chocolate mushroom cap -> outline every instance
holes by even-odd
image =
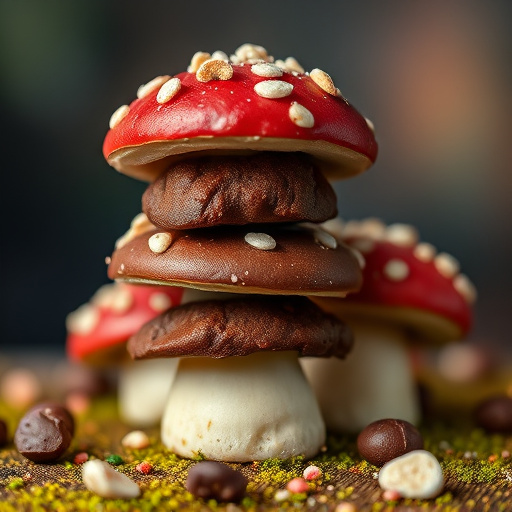
[[[300,297],[248,296],[246,298],[185,304],[171,309],[144,325],[128,342],[128,351],[134,359],[187,356],[201,356],[213,358],[244,356],[261,351],[297,351],[301,356],[344,357],[352,345],[352,333],[345,324],[332,315],[327,314],[306,298]]]
[[[318,229],[273,225],[257,226],[252,224],[250,228],[228,227],[194,230],[148,231],[122,245],[113,253],[108,272],[112,279],[134,282],[188,286],[206,290],[227,291],[235,293],[342,296],[359,288],[361,284],[361,272],[358,261],[352,251],[329,235]]]

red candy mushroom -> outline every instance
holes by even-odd
[[[351,221],[337,229],[331,220],[323,227],[363,255],[365,263],[361,290],[345,299],[317,298],[313,299],[326,310],[344,319],[353,330],[355,338],[354,350],[340,368],[335,360],[316,361],[310,360],[304,361],[304,369],[317,393],[328,427],[337,430],[360,430],[373,421],[383,418],[395,418],[417,423],[419,416],[419,408],[407,352],[407,343],[418,340],[437,344],[457,340],[465,336],[470,329],[472,317],[472,304],[476,296],[475,290],[468,278],[459,272],[459,265],[454,258],[444,253],[437,254],[433,245],[419,242],[415,228],[403,224],[385,225],[375,218],[359,222]]]
[[[94,365],[121,365],[119,375],[119,407],[122,418],[128,423],[141,426],[153,425],[159,421],[164,407],[167,393],[174,376],[178,360],[158,360],[133,363],[129,361],[126,349],[126,341],[146,323],[167,309],[182,303],[184,292],[182,288],[117,283],[106,285],[99,289],[90,301],[69,315],[67,319],[67,352],[70,359]]]
[[[253,45],[242,45],[230,59],[220,51],[210,55],[199,51],[193,58],[188,70],[173,77],[167,75],[158,77],[139,88],[136,99],[129,105],[123,105],[113,114],[103,148],[104,157],[118,171],[143,180],[152,181],[167,168],[172,161],[187,153],[196,152],[223,153],[257,151],[290,151],[307,153],[315,158],[326,175],[334,179],[348,177],[364,171],[376,160],[377,148],[371,123],[362,116],[343,98],[327,73],[317,68],[306,74],[294,59],[274,62],[264,48]]]

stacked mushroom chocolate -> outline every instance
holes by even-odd
[[[316,399],[299,366],[298,355],[344,357],[352,345],[351,333],[339,319],[324,312],[305,296],[343,297],[361,286],[361,269],[356,253],[316,225],[336,215],[336,197],[326,178],[344,178],[362,172],[372,164],[378,151],[371,126],[341,95],[328,75],[318,68],[306,74],[294,58],[275,62],[262,47],[246,44],[229,57],[222,52],[195,54],[186,73],[158,77],[139,88],[136,100],[114,112],[103,150],[108,163],[124,174],[152,182],[142,198],[144,213],[115,249],[109,267],[109,276],[119,281],[189,287],[199,290],[193,301],[171,309],[152,320],[128,341],[128,350],[134,359],[181,357],[162,422],[162,442],[185,458],[199,455],[228,462],[315,454],[324,443],[325,429]]]

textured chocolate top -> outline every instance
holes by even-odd
[[[169,310],[147,323],[128,341],[128,351],[134,359],[166,357],[197,356],[220,358],[235,356],[244,356],[260,351],[296,351],[302,356],[344,357],[352,347],[352,333],[346,325],[335,317],[325,313],[317,306],[304,297],[288,297],[250,296],[223,301],[210,301],[186,304]]]
[[[181,161],[175,164],[148,187],[143,197],[143,210],[152,223],[164,229],[183,229],[242,224],[304,221],[321,222],[330,219],[337,214],[336,197],[333,189],[322,174],[306,155],[295,153],[262,152],[251,155],[206,157]]]
[[[344,296],[346,292],[357,291],[361,285],[361,269],[353,252],[344,245],[336,242],[322,230],[273,225],[253,226],[249,228],[224,227],[196,230],[171,230],[164,233],[154,230],[146,232],[125,244],[113,253],[108,272],[111,279],[158,284],[174,284],[202,289],[245,293],[301,295]],[[262,242],[275,242],[275,249],[264,250],[253,245],[245,239],[268,238]],[[156,235],[168,242],[157,252],[153,252],[149,245]],[[257,236],[247,236],[249,232],[256,232]]]

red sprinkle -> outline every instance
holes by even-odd
[[[304,478],[309,481],[317,479],[321,477],[322,475],[322,471],[319,467],[312,465],[310,465],[304,470],[303,475]]]
[[[396,490],[385,490],[382,495],[382,498],[386,501],[397,501],[401,498],[401,494]]]
[[[287,490],[293,493],[304,493],[308,491],[309,487],[307,483],[303,478],[299,477],[295,478],[293,478],[286,486]]]
[[[81,464],[85,463],[88,459],[88,454],[85,452],[81,452],[77,454],[76,454],[73,460],[74,464]]]
[[[150,463],[144,461],[144,462],[139,463],[136,467],[136,470],[144,474],[148,474],[152,471],[153,467]]]

